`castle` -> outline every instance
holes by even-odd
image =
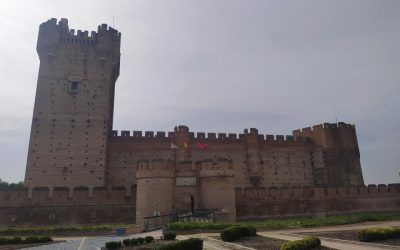
[[[25,178],[26,191],[0,192],[0,215],[24,223],[35,222],[40,224],[61,223],[134,222],[142,225],[144,217],[204,209],[227,215],[226,219],[231,220],[247,218],[301,215],[342,212],[399,209],[399,185],[365,187],[361,170],[359,149],[354,125],[343,123],[333,124],[327,123],[293,131],[292,135],[261,135],[256,128],[245,129],[243,134],[191,132],[187,126],[176,126],[172,132],[134,131],[113,131],[113,113],[115,84],[119,74],[121,33],[105,24],[99,26],[97,32],[91,32],[69,29],[67,19],[51,19],[40,25],[37,46],[40,63]],[[19,208],[13,212],[11,208]]]

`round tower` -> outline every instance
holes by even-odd
[[[201,204],[203,208],[208,209],[214,210],[228,214],[228,220],[234,220],[236,215],[236,205],[234,187],[234,172],[232,162],[226,159],[218,159],[218,161],[206,160],[202,162],[201,167],[199,171],[200,180],[200,184]]]
[[[169,214],[173,212],[173,203],[174,183],[175,173],[173,161],[155,160],[149,161],[145,160],[138,162],[136,175],[137,183],[136,218],[136,224],[143,225],[143,217]]]

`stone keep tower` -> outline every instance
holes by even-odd
[[[112,127],[115,83],[119,75],[120,51],[120,44],[121,34],[116,30],[102,23],[97,32],[92,31],[89,37],[88,32],[79,30],[76,34],[73,29],[69,29],[67,19],[62,19],[58,22],[53,18],[40,25],[37,46],[37,50],[40,60],[40,64],[27,162],[25,183],[29,188],[31,196],[34,187],[48,187],[50,197],[54,187],[68,187],[71,196],[75,187],[87,186],[90,195],[95,186],[105,186],[106,166],[106,150],[108,137]]]

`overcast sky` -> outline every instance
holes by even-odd
[[[0,12],[0,84],[0,178],[9,181],[23,181],[39,62],[35,49],[39,24],[52,17],[69,19],[70,28],[95,31],[100,23],[113,24],[122,33],[121,62],[121,73],[116,85],[116,97],[114,127],[119,130],[151,130],[170,131],[178,124],[188,125],[191,131],[242,133],[244,128],[255,127],[263,134],[290,134],[292,130],[324,122],[342,121],[356,124],[361,154],[362,167],[366,184],[399,182],[400,156],[400,1],[396,0],[325,0],[260,1],[252,0],[190,0],[94,1],[36,0],[16,1],[1,1]]]

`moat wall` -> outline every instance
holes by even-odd
[[[387,185],[376,185],[342,188],[312,188],[302,187],[280,188],[235,188],[236,204],[236,220],[244,220],[284,217],[305,216],[322,216],[331,214],[363,212],[373,212],[400,211],[400,184],[391,184]],[[135,223],[136,203],[136,187],[131,190],[131,196],[127,197],[128,192],[124,189],[106,190],[95,190],[90,198],[88,190],[75,190],[71,198],[67,190],[55,190],[52,198],[49,198],[49,191],[44,189],[34,190],[32,198],[28,199],[28,191],[0,191],[0,225],[60,225],[89,224],[120,223]]]

